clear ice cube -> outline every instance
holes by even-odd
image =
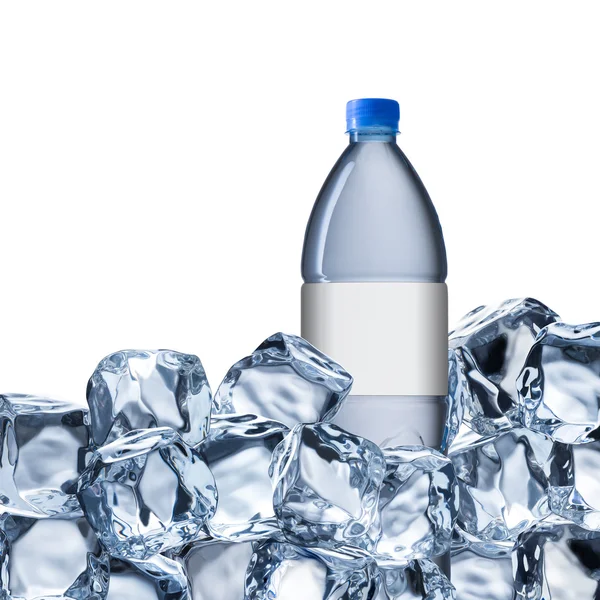
[[[591,443],[574,445],[557,443],[552,462],[550,497],[550,505],[553,512],[563,518],[589,530],[600,531],[600,441]]]
[[[521,537],[514,561],[515,599],[522,600],[597,600],[600,596],[600,539],[597,535],[570,525],[531,530]]]
[[[382,450],[370,441],[346,432],[335,425],[323,423],[317,424],[297,425],[274,452],[271,473],[275,487],[273,500],[275,512],[281,529],[288,540],[301,546],[331,548],[343,545],[361,545],[367,541],[367,535],[376,521],[380,488],[385,470],[385,462]]]
[[[384,450],[386,473],[380,494],[379,505],[381,532],[376,545],[377,564],[405,564],[407,560],[437,556],[448,552],[451,546],[453,529],[456,521],[458,507],[457,484],[451,460],[433,449],[423,446],[403,446]]]
[[[186,443],[193,445],[202,441],[208,432],[212,399],[211,392],[204,369],[198,357],[169,350],[124,350],[105,357],[99,364],[89,380],[87,392],[87,398],[90,409],[91,433],[94,444],[98,446],[111,442],[127,431],[156,427],[170,427],[178,431]]]
[[[573,326],[563,323],[556,323],[544,328],[530,351],[518,381],[521,421],[530,429],[541,432],[560,442],[577,444],[595,441],[600,437],[600,323]]]
[[[90,526],[84,518],[56,519],[34,519],[4,515],[0,520],[0,531],[0,599],[27,600],[51,598],[55,600],[102,600],[106,598],[109,582],[109,558],[100,545]]]
[[[411,561],[403,567],[388,569],[381,569],[379,592],[375,600],[456,600],[455,588],[441,571],[437,565],[429,559]]]
[[[112,558],[110,562],[110,582],[107,600],[189,600],[187,576],[181,564],[162,555],[156,555],[146,561],[128,561]]]
[[[457,525],[453,533],[452,547],[453,555],[466,550],[469,550],[482,557],[493,559],[500,559],[510,557],[516,545],[516,539],[498,540],[485,541],[464,531]]]
[[[135,430],[96,451],[79,481],[78,497],[88,519],[109,552],[114,556],[144,560],[164,550],[177,547],[203,535],[202,526],[216,512],[217,496],[214,479],[209,469],[198,453],[186,445],[175,431],[169,428],[157,428],[146,430]]]
[[[376,596],[379,583],[379,578],[373,561],[360,568],[350,569],[341,564],[335,568],[331,563],[327,564],[318,557],[290,544],[274,542],[265,542],[256,549],[251,559],[247,575],[244,600],[308,600],[373,600]]]
[[[81,407],[67,402],[34,396],[17,394],[0,395],[0,512],[32,518],[41,518],[59,515],[63,516],[80,514],[80,508],[75,494],[76,482],[84,460],[84,449],[88,444],[88,430],[85,422],[87,411]]]
[[[460,379],[459,384],[451,387],[464,395],[464,420],[466,425],[478,434],[487,436],[509,429],[518,412],[518,396],[515,382],[537,334],[545,326],[557,320],[558,316],[542,303],[530,298],[509,300],[498,305],[482,306],[468,313],[449,335],[450,348],[456,351],[458,359],[453,376]],[[450,400],[456,406],[463,404],[458,397]]]
[[[177,558],[184,566],[189,580],[190,590],[190,600],[242,600],[244,596],[246,574],[253,552],[253,544],[249,542],[241,543],[234,543],[221,542],[208,544],[194,544],[187,547]]]
[[[350,390],[353,379],[343,368],[300,337],[278,333],[265,340],[252,354],[233,365],[226,375],[215,395],[214,405],[216,414],[253,414],[281,422],[291,428],[299,423],[313,423],[333,419]]]
[[[366,549],[354,546],[343,545],[335,548],[315,547],[303,547],[301,550],[311,556],[314,556],[323,562],[330,568],[335,571],[354,569],[362,570],[372,564],[374,559],[371,553]],[[286,540],[276,540],[280,542]]]
[[[196,448],[214,475],[219,496],[219,501],[215,515],[206,525],[214,538],[232,541],[246,541],[262,539],[274,534],[278,529],[273,506],[273,491],[269,471],[272,453],[290,430],[283,424],[251,415],[225,415],[213,417],[209,437]]]
[[[514,600],[512,559],[510,553],[504,556],[493,558],[482,556],[471,550],[467,549],[452,556],[452,583],[456,589],[457,597],[461,600],[482,600],[485,596],[485,600]]]
[[[444,438],[442,442],[442,450],[448,450],[459,433],[460,428],[463,423],[465,406],[471,401],[470,396],[471,392],[468,383],[466,372],[466,367],[459,352],[450,348],[448,350],[448,397],[447,395],[448,408]]]
[[[555,444],[543,435],[521,428],[514,428],[488,441],[464,449],[451,455],[459,485],[459,512],[457,524],[459,528],[485,542],[493,543],[516,539],[519,534],[535,525],[549,514],[548,497],[549,479],[552,455]]]

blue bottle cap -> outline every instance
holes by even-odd
[[[349,101],[346,106],[346,120],[347,124],[346,133],[366,129],[383,129],[398,132],[398,128],[400,115],[400,108],[398,102],[390,99],[374,98],[363,98]]]

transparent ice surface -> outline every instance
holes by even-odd
[[[249,542],[241,543],[234,543],[221,542],[208,544],[194,544],[189,546],[178,556],[178,560],[184,565],[189,580],[191,600],[242,600],[244,596],[246,574],[253,552],[253,544]]]
[[[311,423],[333,419],[351,388],[353,379],[343,368],[300,337],[278,333],[268,338],[249,356],[241,360],[231,367],[217,391],[214,404],[216,414],[253,414],[281,422],[291,428],[299,423]]]
[[[409,560],[441,555],[450,550],[453,530],[456,521],[458,505],[457,484],[451,460],[433,449],[423,446],[405,446],[385,449],[386,473],[380,494],[379,506],[381,530],[376,546],[378,564],[402,564]]]
[[[178,431],[186,443],[192,445],[200,442],[208,433],[212,398],[205,372],[198,357],[169,350],[124,350],[105,357],[99,364],[89,380],[87,392],[87,398],[90,409],[91,431],[94,444],[98,446],[114,441],[119,435],[132,430],[168,426]]]
[[[110,565],[110,582],[107,600],[189,600],[187,577],[181,564],[162,555],[156,555],[145,561],[128,561],[112,558]]]
[[[480,556],[487,558],[494,559],[510,557],[517,543],[515,539],[485,541],[463,530],[457,525],[454,530],[452,544],[453,556],[465,550],[470,550]]]
[[[215,538],[233,541],[245,541],[261,539],[274,534],[278,529],[273,507],[273,491],[269,470],[273,450],[284,438],[289,431],[287,427],[281,423],[260,418],[253,415],[222,415],[213,418],[209,437],[196,448],[214,475],[219,496],[219,501],[215,515],[207,524],[209,531]]]
[[[308,555],[316,557],[323,562],[334,571],[353,569],[363,569],[373,563],[373,557],[371,553],[365,549],[359,547],[346,545],[342,545],[335,548],[317,547],[303,547],[301,551],[305,551]]]
[[[449,386],[464,396],[464,421],[469,428],[481,435],[493,435],[497,432],[509,429],[518,411],[518,400],[515,382],[535,338],[541,329],[558,318],[554,312],[537,300],[527,298],[508,300],[498,305],[482,306],[468,313],[449,335],[450,348],[456,351],[459,362],[450,378],[459,377],[459,384]],[[457,397],[452,403],[456,406],[461,404]]]
[[[380,487],[385,473],[384,455],[377,445],[365,439],[346,432],[334,425],[324,423],[311,425],[297,425],[275,450],[271,470],[275,490],[273,500],[275,512],[281,529],[288,540],[301,546],[331,548],[343,545],[362,545],[367,539],[366,534],[376,522]]]
[[[456,600],[455,588],[435,563],[425,559],[412,561],[403,568],[381,569],[379,592],[375,600]]]
[[[514,596],[512,559],[510,554],[502,557],[491,558],[485,557],[467,549],[452,556],[452,582],[455,588],[459,600],[513,600]]]
[[[135,430],[96,451],[79,481],[78,497],[89,521],[107,549],[114,556],[144,560],[163,550],[177,547],[192,541],[203,534],[202,526],[216,512],[217,496],[214,479],[208,467],[197,452],[184,444],[179,435],[169,427],[145,430]]]
[[[522,537],[514,559],[515,599],[520,600],[597,600],[600,596],[600,538],[576,527],[568,525],[529,531]]]
[[[577,444],[591,442],[600,438],[600,323],[573,326],[563,323],[556,323],[549,326],[540,334],[528,356],[518,382],[520,401],[521,419],[524,425],[533,430],[539,431],[560,442]]]
[[[347,569],[342,563],[336,568],[325,563],[317,557],[289,544],[274,542],[265,542],[256,549],[251,559],[246,580],[244,600],[334,600],[373,600],[376,596],[379,580],[375,566],[372,562],[361,568]]]
[[[126,563],[113,558],[111,562],[111,574],[107,600],[160,600],[159,594],[153,582],[138,571]]]
[[[448,353],[448,410],[444,434],[444,438],[442,442],[442,450],[448,450],[451,446],[458,433],[464,419],[464,410],[466,405],[471,402],[470,396],[471,392],[468,382],[466,372],[466,367],[459,351],[449,348]]]
[[[550,506],[554,513],[580,526],[591,530],[600,531],[600,440],[592,443],[573,445],[557,444],[552,463],[552,470],[550,494]]]
[[[81,407],[67,402],[35,396],[18,394],[0,394],[0,506],[1,512],[28,517],[42,518],[56,515],[81,514],[75,495],[76,482],[84,459],[84,448],[88,443],[88,431],[85,421],[87,411]]]
[[[500,434],[488,442],[467,448],[451,455],[459,485],[459,507],[458,524],[461,529],[481,540],[490,543],[516,539],[519,534],[535,525],[549,514],[548,497],[550,466],[554,445],[552,441],[538,433],[520,427]]]
[[[70,600],[104,600],[108,589],[109,571],[109,557],[102,549],[92,529],[84,518],[56,519],[33,519],[4,515],[0,520],[0,537],[0,589],[4,594],[3,600],[29,600],[47,598]]]

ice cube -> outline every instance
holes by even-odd
[[[0,598],[26,599],[103,600],[107,595],[109,576],[109,558],[100,545],[90,526],[84,518],[56,519],[34,519],[4,515],[0,520],[0,530],[4,531],[0,537]]]
[[[459,362],[455,373],[458,378],[466,378],[455,389],[464,394],[464,420],[470,429],[482,435],[493,435],[497,432],[509,429],[518,412],[518,397],[515,383],[528,352],[540,330],[547,325],[557,320],[558,316],[546,306],[531,298],[509,300],[497,305],[479,307],[466,315],[449,335],[449,347],[456,351]],[[459,398],[454,398],[454,403],[460,403]]]
[[[308,600],[373,600],[376,596],[379,580],[375,565],[371,562],[362,568],[348,569],[342,563],[336,568],[325,563],[316,556],[290,544],[274,542],[265,542],[257,548],[251,559],[247,575],[244,600]]]
[[[555,323],[545,328],[540,334],[528,355],[518,381],[520,401],[520,416],[524,425],[533,430],[541,432],[560,442],[577,444],[595,441],[600,437],[600,323],[573,326],[563,323]]]
[[[549,515],[548,496],[549,478],[554,443],[543,435],[521,428],[514,428],[489,441],[462,450],[451,455],[459,485],[459,506],[458,527],[483,541],[492,543],[511,540]]]
[[[234,543],[221,542],[208,544],[194,544],[187,547],[177,558],[184,566],[189,580],[190,590],[190,600],[242,600],[244,596],[246,574],[253,552],[253,544],[249,542],[241,543]]]
[[[275,533],[278,529],[273,507],[273,492],[269,469],[272,453],[275,448],[284,438],[289,431],[287,427],[281,423],[260,418],[253,415],[225,415],[214,417],[209,437],[196,448],[214,475],[219,495],[219,502],[215,515],[208,523],[208,528],[213,537],[232,541],[246,541],[262,539]]]
[[[161,555],[156,555],[146,561],[128,561],[112,558],[110,562],[110,582],[107,600],[189,600],[187,577],[183,567],[177,562]]]
[[[323,562],[330,568],[335,571],[346,570],[359,570],[368,567],[374,560],[372,554],[366,549],[354,546],[342,545],[335,548],[315,547],[303,547],[302,551],[307,553],[311,556],[314,556]],[[286,540],[276,540],[280,542]]]
[[[382,569],[380,573],[380,582],[379,593],[375,600],[456,600],[455,588],[441,571],[437,565],[428,559],[411,561],[403,567],[388,569]]]
[[[600,539],[596,534],[592,534],[576,527],[568,525],[529,531],[522,536],[515,557],[515,598],[526,600],[594,600],[600,597]]]
[[[215,412],[219,414],[252,414],[281,422],[291,428],[299,423],[310,423],[332,420],[351,388],[353,379],[342,367],[323,354],[302,338],[277,332],[266,340],[252,354],[233,365],[226,375],[215,395]]]
[[[513,571],[511,554],[494,558],[482,556],[470,550],[466,549],[452,556],[452,582],[455,588],[459,600],[499,600],[514,600],[513,581]]]
[[[78,498],[92,526],[110,553],[118,557],[144,560],[164,550],[177,547],[192,541],[203,534],[202,526],[215,513],[217,498],[214,479],[209,469],[197,452],[186,445],[175,431],[168,427],[144,430],[135,430],[96,451],[79,481]]]
[[[600,441],[591,443],[574,445],[557,443],[552,462],[550,497],[550,506],[554,513],[586,529],[600,531]]]
[[[81,407],[67,402],[34,396],[17,394],[0,395],[0,512],[27,517],[43,518],[58,515],[81,514],[75,494],[76,483],[84,458],[84,447],[88,445],[88,430],[85,423],[87,411]]]
[[[202,441],[208,432],[212,399],[210,388],[202,365],[198,357],[169,350],[148,351],[140,350],[125,350],[107,356],[99,364],[89,380],[87,393],[91,422],[91,433],[94,444],[98,446],[114,441],[119,435],[131,430],[167,426],[177,430],[187,444],[193,445]]]
[[[475,536],[470,534],[463,530],[458,526],[456,526],[453,535],[452,546],[453,556],[465,550],[469,550],[482,557],[494,559],[510,557],[516,545],[516,539],[484,541]]]
[[[450,550],[453,530],[456,520],[458,507],[457,484],[451,460],[433,449],[423,446],[403,446],[384,450],[386,473],[380,495],[379,506],[381,526],[381,534],[376,544],[377,564],[404,564],[409,560],[441,555]]]
[[[346,432],[335,425],[323,423],[317,424],[297,425],[274,452],[271,473],[275,487],[273,500],[275,512],[281,529],[288,540],[301,546],[331,548],[343,545],[360,545],[366,542],[367,534],[376,520],[380,488],[385,470],[384,456],[378,446],[368,440]]]
[[[467,381],[466,368],[459,352],[449,348],[448,353],[448,408],[444,438],[442,442],[442,449],[446,450],[450,448],[459,431],[464,419],[464,413],[465,407],[471,401],[470,396],[471,392]]]

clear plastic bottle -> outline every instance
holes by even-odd
[[[302,262],[302,336],[345,367],[355,378],[353,392],[336,418],[336,423],[348,430],[369,438],[382,445],[421,444],[441,448],[447,407],[447,321],[446,254],[440,223],[427,191],[411,164],[396,143],[399,119],[399,103],[385,99],[351,100],[347,106],[347,132],[350,136],[349,145],[332,169],[315,203],[306,231]]]

